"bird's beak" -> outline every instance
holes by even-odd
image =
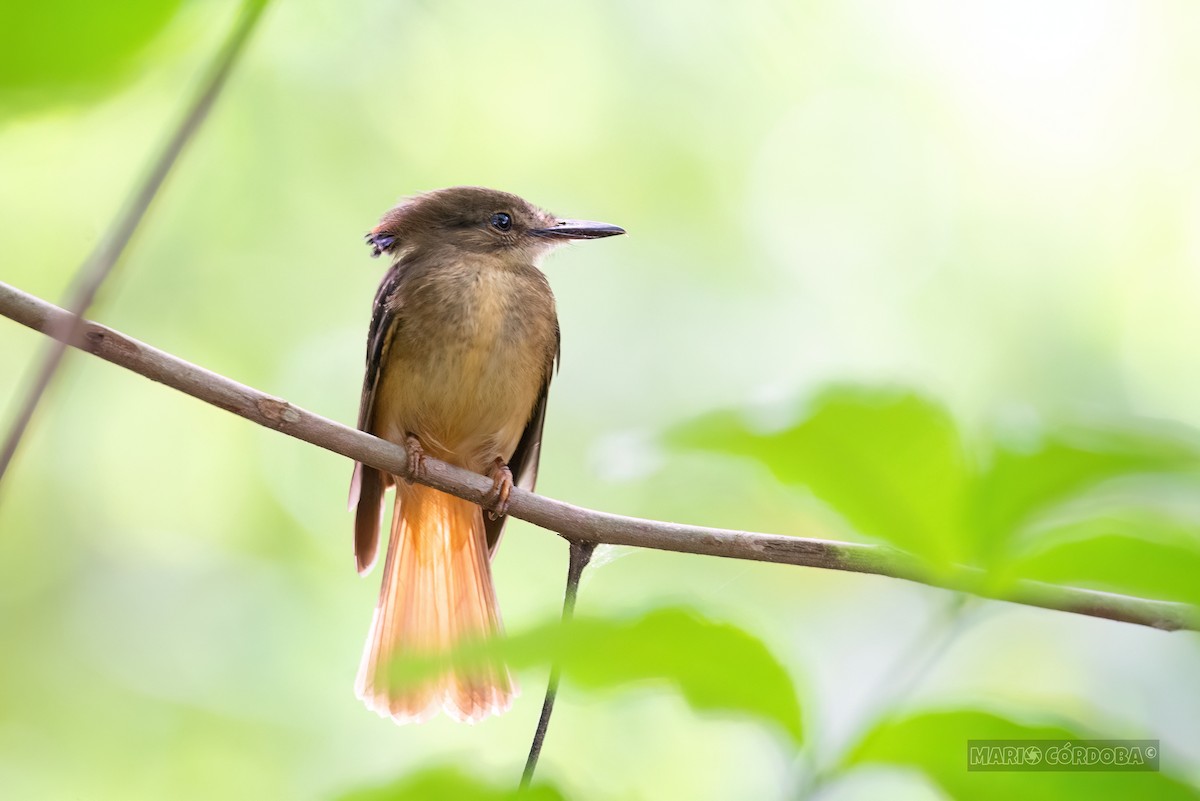
[[[552,227],[537,229],[532,229],[530,233],[537,236],[574,240],[602,238],[626,233],[624,229],[614,225],[599,222],[580,220],[558,220]]]

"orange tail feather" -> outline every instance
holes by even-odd
[[[357,678],[356,694],[369,708],[400,723],[426,720],[441,708],[454,718],[470,723],[507,710],[516,691],[504,667],[446,674],[423,687],[398,689],[388,680],[388,666],[406,653],[430,653],[448,649],[464,638],[487,637],[499,632],[501,624],[492,581],[482,511],[477,505],[424,486],[398,483],[391,534],[380,595]]]

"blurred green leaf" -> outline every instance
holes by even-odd
[[[847,758],[847,766],[870,763],[883,763],[913,767],[922,770],[952,798],[976,801],[1031,801],[1073,799],[1125,801],[1134,798],[1156,799],[1160,801],[1195,801],[1200,798],[1200,791],[1160,772],[1117,773],[1051,772],[967,772],[968,739],[1043,739],[1056,743],[1097,737],[1059,725],[1030,725],[987,712],[974,710],[955,710],[923,713],[896,720],[886,721],[877,726]]]
[[[452,767],[440,767],[425,770],[387,785],[363,790],[357,790],[337,797],[337,801],[563,801],[564,797],[557,789],[541,783],[536,784],[525,790],[517,790],[514,781],[503,787],[484,783]]]
[[[762,642],[735,626],[707,621],[689,610],[671,608],[655,610],[632,620],[578,618],[566,626],[555,621],[525,633],[490,642],[464,645],[450,654],[428,657],[405,657],[393,665],[393,679],[400,685],[420,684],[452,667],[467,670],[501,659],[515,670],[559,664],[564,678],[582,689],[602,690],[655,681],[671,683],[695,710],[741,713],[778,725],[797,743],[802,739],[800,704],[790,675]]]
[[[1000,556],[1015,532],[1055,506],[1104,481],[1132,474],[1172,470],[1196,465],[1200,454],[1189,432],[1147,428],[1140,430],[1064,428],[1047,433],[1036,444],[1019,447],[1011,443],[1000,443],[992,451],[989,465],[976,482],[972,498],[969,531],[976,544],[975,551],[990,563]]]
[[[72,99],[78,94],[101,87],[120,75],[131,63],[134,55],[165,27],[179,9],[182,0],[127,0],[118,6],[81,0],[46,0],[35,2],[23,1],[0,3],[0,94],[17,94],[21,105]]]
[[[1035,546],[1027,550],[1006,567],[1006,575],[1098,589],[1150,598],[1200,604],[1200,531],[1194,523],[1139,509],[1131,509],[1072,522],[1038,533]]]
[[[962,559],[962,511],[970,475],[959,433],[945,409],[928,399],[907,391],[837,387],[820,394],[806,419],[785,430],[767,434],[756,433],[735,413],[716,413],[677,427],[668,434],[669,444],[755,458],[785,483],[803,485],[845,517],[862,534],[886,541],[941,566]]]
[[[1158,426],[1098,428],[1066,427],[1050,430],[1032,443],[999,442],[980,460],[969,458],[953,421],[943,407],[914,393],[895,390],[836,387],[819,395],[806,418],[785,430],[759,434],[735,412],[716,412],[670,430],[666,440],[672,445],[754,458],[785,483],[804,486],[840,513],[860,533],[889,542],[940,567],[956,561],[995,566],[1003,563],[1015,535],[1053,510],[1106,481],[1145,473],[1191,471],[1200,463],[1200,443],[1189,428]]]

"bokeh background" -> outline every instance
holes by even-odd
[[[967,445],[1060,422],[1170,421],[1182,442],[1200,421],[1200,102],[1200,7],[1188,2],[968,2],[506,3],[319,0],[271,4],[218,106],[171,177],[91,316],[170,352],[344,423],[354,423],[370,303],[384,264],[369,259],[360,237],[402,195],[465,182],[514,191],[560,214],[616,222],[630,235],[560,251],[547,264],[563,327],[563,364],[552,390],[539,490],[553,497],[618,513],[772,532],[856,539],[873,536],[801,485],[780,481],[759,461],[674,445],[662,435],[716,410],[737,409],[753,432],[793,426],[814,394],[832,382],[908,387],[950,410]],[[440,719],[403,729],[364,711],[351,689],[379,578],[355,576],[345,501],[350,464],[91,358],[71,357],[0,490],[0,796],[13,799],[256,798],[325,799],[445,763],[502,786],[516,780],[539,707],[544,671],[522,675],[524,694],[510,714],[471,728]],[[1174,799],[1200,784],[1200,638],[996,603],[960,604],[950,593],[887,579],[624,549],[603,549],[583,585],[579,611],[603,617],[682,603],[761,638],[795,679],[809,738],[801,753],[768,726],[734,716],[699,715],[657,683],[601,694],[565,687],[540,770],[567,798],[939,799],[966,795],[901,764],[838,769],[859,734],[877,718],[925,709],[985,709],[1028,720],[1064,720],[1104,736],[1160,738]],[[0,18],[0,269],[1,280],[57,301],[182,108],[239,9],[225,0],[104,6],[60,0],[3,8]],[[514,521],[494,566],[507,627],[518,632],[557,615],[567,552],[559,538]],[[0,320],[0,400],[13,410],[43,339]],[[1180,471],[1154,485],[1180,523],[1178,553],[1200,555],[1195,477]]]

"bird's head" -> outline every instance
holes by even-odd
[[[574,240],[601,238],[626,233],[622,228],[604,223],[558,218],[512,194],[479,187],[452,187],[418,195],[393,208],[365,238],[374,256],[389,252],[397,261],[409,253],[435,251],[452,253],[488,254],[535,264],[555,246]]]

